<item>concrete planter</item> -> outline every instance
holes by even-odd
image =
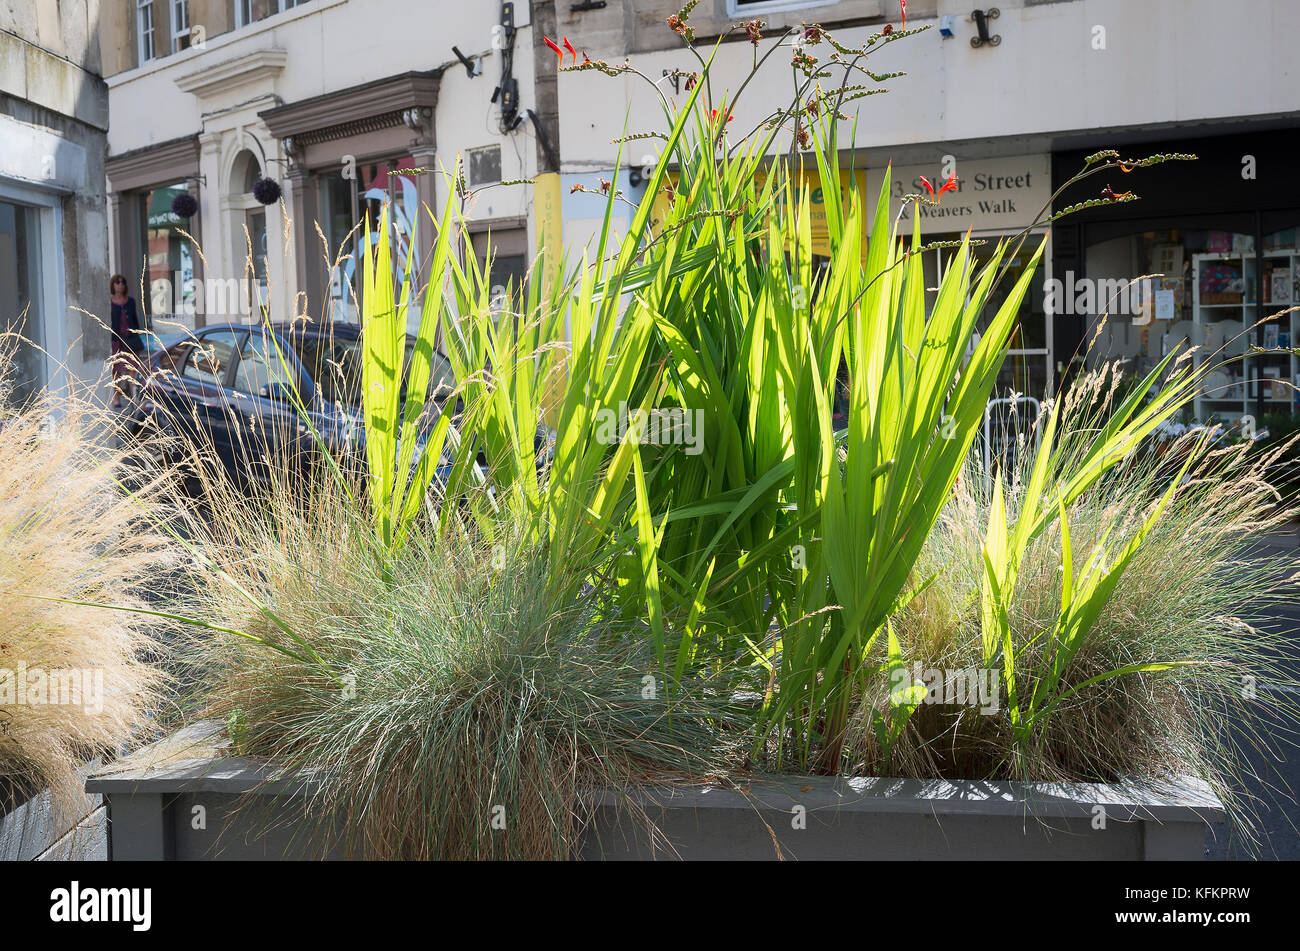
[[[1202,781],[1185,778],[1158,790],[1128,786],[779,777],[755,782],[741,791],[709,787],[643,790],[636,795],[671,847],[652,848],[613,793],[597,793],[595,819],[578,844],[578,857],[588,859],[682,858],[760,860],[782,857],[798,859],[1041,859],[1190,860],[1203,858],[1206,826],[1224,822],[1224,807]],[[86,790],[104,796],[110,818],[110,854],[113,859],[257,859],[339,857],[338,847],[305,844],[296,824],[304,794],[312,788],[311,776],[283,775],[264,763],[209,753],[169,758],[165,764],[123,765],[115,771],[91,776]],[[166,742],[211,737],[219,726],[199,723]],[[205,828],[195,828],[201,814]]]

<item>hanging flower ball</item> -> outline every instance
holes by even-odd
[[[198,203],[195,197],[187,192],[181,192],[174,196],[171,205],[171,212],[178,217],[186,219],[190,218],[198,211]]]
[[[281,188],[275,180],[268,177],[257,180],[252,187],[252,195],[262,204],[267,205],[274,204],[281,196]]]

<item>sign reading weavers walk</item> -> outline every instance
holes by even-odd
[[[937,207],[929,204],[909,204],[899,223],[899,234],[911,233],[913,214],[919,213],[922,234],[963,232],[967,230],[1011,232],[1027,227],[1036,219],[1051,197],[1050,155],[1044,154],[978,159],[955,158],[947,167],[941,160],[930,166],[901,166],[892,170],[892,213],[897,217],[905,194],[929,194],[921,180],[923,175],[938,190],[951,172],[957,175],[957,189],[943,194]],[[870,168],[867,174],[869,208],[874,212],[886,170],[883,166]]]

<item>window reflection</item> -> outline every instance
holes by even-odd
[[[41,348],[45,342],[43,315],[40,304],[40,235],[38,211],[31,207],[0,200],[0,332],[16,334],[15,351],[10,364],[8,377],[0,380],[0,406],[18,407],[35,396],[46,383],[47,366]]]
[[[192,316],[199,305],[196,300],[194,247],[188,236],[189,222],[172,212],[172,203],[177,195],[188,191],[188,183],[180,182],[144,192],[141,199],[142,226],[140,232],[144,237],[143,258],[145,262],[144,284],[149,298],[142,303],[151,315],[168,319],[179,319],[188,326],[192,325]],[[139,287],[129,286],[128,291],[134,296]],[[133,279],[128,275],[129,285]]]

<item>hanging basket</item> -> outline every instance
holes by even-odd
[[[278,201],[282,194],[280,185],[275,180],[268,177],[257,180],[252,187],[252,194],[262,205],[271,205]]]
[[[187,192],[181,192],[174,196],[171,205],[171,212],[178,217],[185,219],[191,218],[198,211],[198,203],[195,197]]]

